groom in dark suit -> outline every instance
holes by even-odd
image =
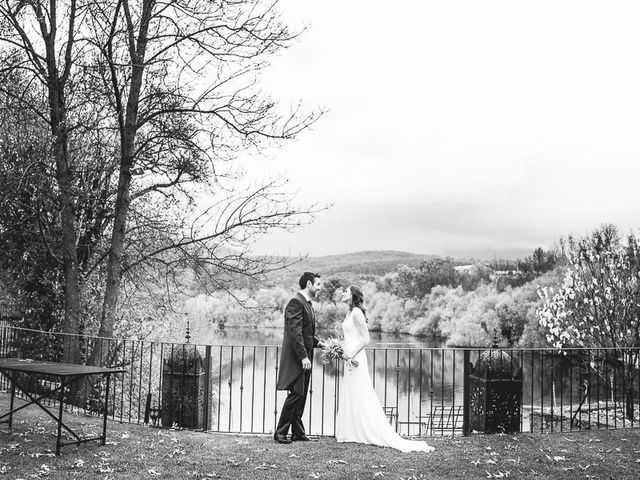
[[[277,390],[287,390],[288,394],[281,411],[279,421],[274,436],[275,441],[282,443],[289,443],[293,441],[308,441],[302,421],[311,374],[314,348],[324,346],[315,336],[315,315],[311,302],[321,288],[320,274],[305,272],[299,279],[300,290],[288,303],[284,312],[284,332],[277,383]],[[291,427],[291,439],[286,437]]]

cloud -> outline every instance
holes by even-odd
[[[326,106],[330,112],[296,142],[272,154],[274,170],[287,173],[303,198],[336,205],[314,224],[289,235],[276,235],[259,243],[265,248],[301,249],[314,255],[368,249],[401,249],[421,253],[473,248],[525,248],[549,245],[568,233],[584,234],[604,222],[614,222],[623,229],[638,228],[637,176],[640,171],[640,114],[640,63],[629,60],[639,56],[640,32],[634,22],[640,14],[638,2],[619,2],[604,9],[596,2],[543,0],[533,5],[510,1],[482,2],[473,1],[423,2],[400,0],[394,5],[376,0],[309,2],[283,0],[281,7],[291,21],[310,24],[298,43],[277,59],[265,85],[278,98],[303,98],[307,104]]]

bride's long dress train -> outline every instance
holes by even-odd
[[[402,438],[391,426],[384,412],[373,387],[369,372],[366,352],[363,348],[354,359],[358,362],[358,367],[350,367],[345,364],[343,377],[339,394],[339,402],[336,423],[335,434],[337,442],[354,442],[389,447],[405,452],[418,451],[429,452],[435,449],[422,441],[413,441]],[[345,319],[342,326],[345,340],[345,352],[352,352],[362,337],[354,322],[354,310]]]

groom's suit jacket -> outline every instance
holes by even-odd
[[[277,384],[277,390],[288,390],[303,372],[301,361],[306,357],[313,361],[313,350],[318,344],[318,340],[315,336],[315,315],[311,305],[299,291],[288,303],[284,312],[284,331]]]

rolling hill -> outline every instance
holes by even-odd
[[[287,260],[296,263],[287,269],[273,273],[268,277],[272,283],[283,285],[295,285],[301,273],[307,271],[319,273],[325,279],[335,275],[339,275],[348,278],[352,278],[364,275],[384,275],[395,270],[401,265],[415,266],[435,255],[423,255],[397,251],[364,251],[338,255],[314,257],[308,257],[301,260],[292,257]]]

